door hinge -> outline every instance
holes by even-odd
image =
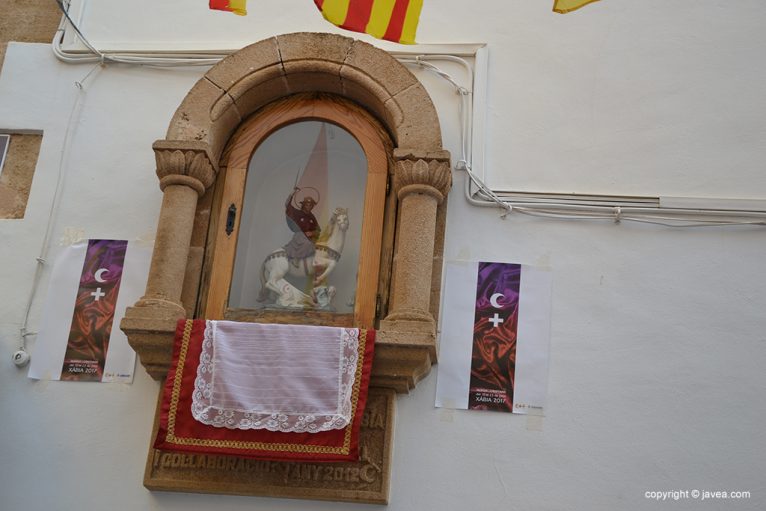
[[[382,298],[380,294],[376,294],[375,309],[375,316],[376,320],[378,320],[382,318],[380,318],[382,306]]]
[[[388,196],[390,192],[391,185],[391,181],[392,179],[391,174],[387,174],[387,179],[386,184],[385,195]]]

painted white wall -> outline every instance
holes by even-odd
[[[554,279],[549,401],[541,430],[522,416],[434,409],[435,373],[398,403],[390,510],[499,509],[698,509],[694,501],[657,504],[644,498],[646,490],[743,490],[752,492],[751,500],[709,504],[707,508],[762,509],[766,504],[764,406],[766,348],[765,231],[752,228],[679,230],[641,225],[556,221],[514,216],[501,220],[495,210],[472,208],[462,197],[463,176],[457,172],[449,205],[446,257],[509,261],[550,266]],[[764,102],[758,91],[766,76],[758,50],[764,47],[766,14],[756,0],[679,2],[604,0],[565,17],[551,14],[547,0],[473,2],[427,1],[419,31],[421,42],[488,42],[490,50],[487,153],[489,182],[518,189],[764,198]],[[82,92],[74,86],[92,67],[59,64],[45,45],[11,44],[0,77],[0,128],[45,131],[25,219],[0,221],[0,414],[0,509],[281,509],[366,509],[370,506],[239,497],[149,493],[141,484],[158,384],[140,368],[132,386],[34,382],[10,363],[60,165],[67,175],[53,234],[52,258],[68,228],[82,229],[86,236],[152,239],[161,200],[150,144],[163,135],[174,109],[203,70],[156,70],[112,66],[92,72]],[[87,2],[83,27],[95,42],[117,41],[153,48],[159,43],[196,47],[252,42],[276,33],[309,30],[335,31],[300,1],[252,0],[248,18],[215,14],[185,2],[119,1]],[[429,78],[423,78],[439,109],[447,148],[457,154],[454,94]],[[37,324],[41,299],[33,308],[32,329]]]
[[[418,31],[419,43],[485,42],[490,46],[490,75],[487,125],[487,147],[507,150],[488,152],[488,181],[497,188],[529,191],[712,197],[765,198],[766,176],[755,162],[766,160],[766,100],[762,93],[764,77],[762,50],[766,45],[763,4],[760,0],[674,2],[607,0],[566,16],[550,12],[553,0],[473,1],[468,9],[464,0],[434,0],[425,2]],[[99,48],[235,48],[277,33],[291,31],[324,31],[349,34],[326,23],[306,0],[251,0],[248,17],[208,12],[205,2],[162,2],[139,0],[129,2],[77,0],[83,4],[81,18],[89,38]],[[390,49],[396,44],[376,43]],[[357,36],[374,43],[368,35]]]

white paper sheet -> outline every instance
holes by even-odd
[[[89,241],[83,241],[64,248],[55,261],[52,270],[39,328],[35,343],[28,376],[33,379],[60,380],[82,271]],[[117,297],[101,382],[132,383],[135,365],[135,353],[128,344],[126,336],[118,327],[127,307],[136,302],[144,293],[153,246],[130,242],[125,253],[119,290]]]

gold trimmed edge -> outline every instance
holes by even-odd
[[[353,420],[345,429],[343,447],[337,447],[284,443],[247,442],[241,441],[210,439],[204,439],[189,437],[177,437],[174,432],[182,381],[191,334],[193,324],[193,320],[186,320],[181,348],[175,373],[168,416],[168,424],[166,438],[166,442],[178,445],[191,446],[242,449],[271,451],[330,454],[337,454],[346,455],[350,452],[351,434],[353,427]],[[367,329],[359,329],[359,337],[358,358],[355,381],[352,393],[352,406],[356,417],[367,341]]]

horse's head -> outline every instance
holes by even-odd
[[[328,223],[322,232],[318,242],[320,244],[325,244],[329,243],[335,233],[335,229],[337,228],[339,233],[345,233],[349,226],[348,210],[346,208],[336,207]]]
[[[332,216],[331,223],[335,224],[341,231],[345,231],[348,229],[349,225],[348,211],[347,208],[337,207],[334,211]]]

